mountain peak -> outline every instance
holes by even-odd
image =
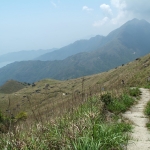
[[[130,20],[123,25],[123,26],[126,25],[135,25],[140,24],[138,25],[143,24],[149,24],[149,22],[148,22],[144,19],[139,19],[135,18],[131,20]]]
[[[120,27],[117,29],[113,31],[108,34],[107,38],[112,39],[114,39],[116,36],[117,38],[121,36],[119,35],[122,35],[123,31],[124,32],[128,33],[127,32],[133,33],[133,32],[135,33],[140,30],[142,30],[143,33],[145,27],[146,31],[147,29],[149,33],[150,29],[150,23],[143,19],[140,20],[136,18],[133,19],[128,21]]]

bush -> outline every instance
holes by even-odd
[[[20,112],[19,115],[18,113],[16,117],[14,117],[18,120],[16,121],[26,120],[27,118],[27,113],[25,112]]]
[[[11,126],[12,125],[20,121],[23,121],[27,119],[27,115],[26,112],[21,112],[16,115],[16,117],[9,116],[5,116],[1,113],[3,112],[0,112],[0,132],[4,133],[8,132],[8,130],[11,122]]]
[[[114,98],[113,100],[107,107],[108,110],[117,114],[123,112],[125,112],[132,104],[133,106],[134,100],[134,99],[129,96],[125,94],[123,95],[122,95],[118,98]]]
[[[144,88],[150,89],[150,83],[149,83],[145,85]]]
[[[139,88],[131,88],[133,89],[129,89],[129,95],[132,96],[136,97],[140,95],[141,94],[141,90],[140,92]]]
[[[113,99],[112,98],[110,93],[106,93],[108,94],[101,95],[101,101],[104,102],[105,105],[109,105]]]

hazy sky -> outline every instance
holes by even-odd
[[[134,18],[145,19],[150,22],[150,0],[0,0],[0,55],[8,52],[24,50],[33,50],[42,49],[59,48],[80,39],[88,38],[89,37],[100,34],[101,35],[107,35],[109,32],[118,27],[127,21]]]

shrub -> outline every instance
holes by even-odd
[[[141,90],[140,92],[139,88],[131,88],[133,89],[129,89],[129,95],[132,96],[136,97],[140,95],[141,94]]]
[[[105,106],[106,105],[110,104],[113,99],[112,98],[110,93],[105,93],[107,94],[101,95],[101,101],[104,102]]]
[[[16,115],[16,117],[9,116],[5,116],[1,113],[3,112],[0,112],[0,132],[4,133],[8,132],[8,131],[10,124],[12,125],[20,121],[23,121],[27,119],[27,115],[26,112],[21,112]]]
[[[144,88],[150,89],[150,83],[149,83],[145,85]]]
[[[25,112],[19,112],[21,113],[17,114],[15,118],[18,120],[16,121],[26,120],[27,118],[27,113]]]
[[[134,99],[127,95],[128,94],[124,94],[122,95],[118,98],[114,98],[113,100],[107,107],[108,110],[113,112],[117,114],[123,112],[124,112],[134,103]]]

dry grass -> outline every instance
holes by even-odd
[[[27,120],[22,122],[22,119],[16,123],[12,122],[8,122],[9,126],[9,133],[0,134],[1,136],[2,147],[15,147],[19,149],[61,149],[62,147],[65,149],[87,149],[87,145],[91,145],[91,149],[98,149],[104,146],[104,149],[114,148],[123,149],[129,140],[128,133],[131,129],[131,125],[124,123],[123,119],[119,115],[115,117],[115,112],[119,113],[126,110],[127,108],[124,109],[124,104],[126,104],[127,100],[125,100],[125,103],[119,103],[121,102],[119,98],[122,94],[128,92],[129,87],[142,86],[148,84],[146,80],[150,73],[150,67],[142,64],[148,64],[150,60],[150,55],[147,55],[140,60],[136,60],[130,63],[103,73],[70,80],[62,81],[47,79],[35,83],[35,86],[29,86],[11,94],[0,93],[0,109],[4,114],[10,118],[11,114],[20,117],[27,112]],[[106,94],[110,93],[113,98],[114,103],[113,108],[103,107],[106,106],[102,102],[102,95]],[[120,99],[130,99],[131,98],[125,96]],[[124,80],[125,84],[121,84],[122,80]],[[109,135],[104,138],[108,141],[103,140],[105,135]],[[123,109],[118,110],[122,105]],[[111,113],[107,110],[115,111]],[[129,101],[130,105],[134,103]],[[102,136],[98,134],[102,132]],[[115,138],[115,142],[111,140]],[[100,139],[102,143],[99,143]],[[116,99],[118,103],[116,104]],[[91,142],[91,137],[93,141]]]
[[[40,115],[46,117],[44,116],[49,116],[54,115],[58,116],[70,108],[71,102],[76,107],[85,100],[87,96],[93,95],[103,91],[112,91],[112,93],[119,96],[122,91],[125,87],[144,86],[147,82],[146,80],[150,73],[150,54],[138,60],[136,60],[127,64],[123,66],[120,66],[107,72],[102,73],[84,77],[64,81],[60,81],[48,79],[42,80],[36,83],[35,82],[36,86],[28,86],[12,94],[8,94],[0,93],[0,108],[4,113],[8,108],[12,113],[16,113],[22,110],[28,113],[28,116],[33,115],[33,111],[40,111]],[[120,84],[123,79],[126,84]],[[46,88],[47,83],[50,85]],[[55,115],[54,114],[55,111]]]

